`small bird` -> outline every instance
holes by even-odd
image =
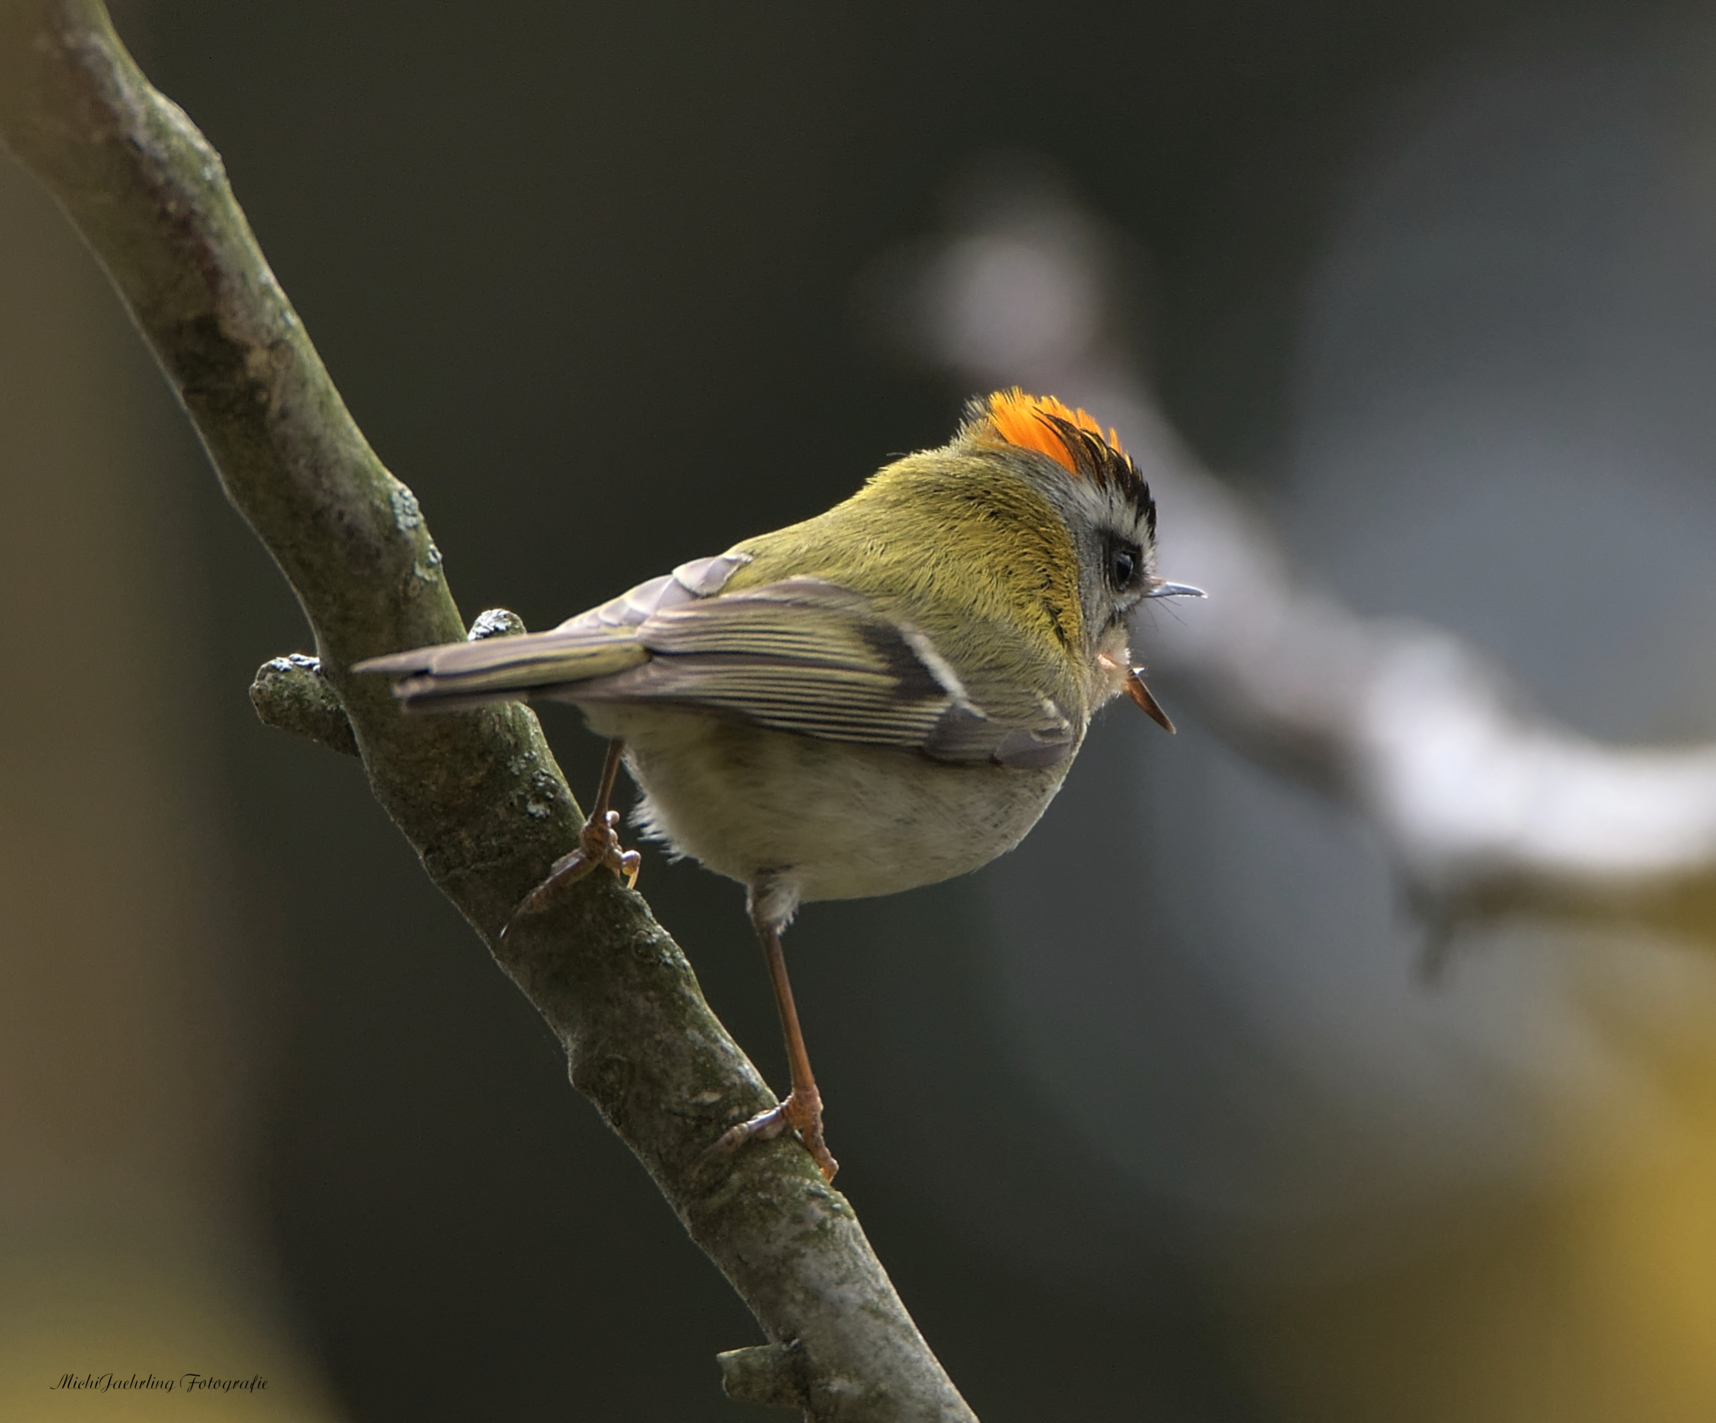
[[[518,907],[512,922],[541,908],[561,887],[602,865],[635,882],[640,857],[620,848],[610,799],[621,759],[643,793],[635,818],[643,835],[747,887],[749,913],[764,948],[788,1050],[791,1090],[777,1106],[729,1129],[705,1156],[793,1129],[830,1182],[838,1167],[823,1138],[822,1109],[787,977],[780,936],[804,901],[887,895],[973,871],[1019,843],[1061,786],[1096,710],[1122,692],[1171,733],[1173,727],[1129,661],[1128,618],[1144,599],[1203,593],[1155,575],[1156,508],[1146,482],[1112,430],[1106,436],[1087,412],[1013,388],[971,401],[952,441],[885,465],[858,493],[821,515],[681,566],[542,633],[428,647],[362,662],[354,671],[388,675],[405,710],[450,711],[513,698],[571,702],[610,744],[596,803],[577,845]]]

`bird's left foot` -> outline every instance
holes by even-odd
[[[828,1183],[832,1182],[838,1170],[838,1163],[827,1148],[822,1132],[822,1105],[820,1095],[813,1087],[809,1092],[793,1091],[776,1105],[729,1129],[698,1159],[699,1166],[713,1157],[731,1152],[749,1140],[770,1140],[790,1129],[797,1135]]]

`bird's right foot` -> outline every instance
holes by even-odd
[[[774,1106],[727,1130],[698,1160],[698,1167],[719,1155],[728,1154],[750,1140],[770,1140],[791,1129],[806,1148],[827,1182],[832,1183],[839,1166],[825,1144],[822,1127],[822,1105],[820,1095],[813,1087],[808,1093],[795,1090]]]

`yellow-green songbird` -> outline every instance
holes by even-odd
[[[1013,389],[974,401],[951,443],[888,464],[851,498],[819,516],[679,567],[544,633],[437,646],[375,659],[355,669],[393,676],[395,693],[409,710],[453,710],[510,698],[572,702],[611,744],[601,789],[580,843],[518,909],[528,914],[558,886],[602,864],[635,878],[637,854],[619,850],[608,798],[621,757],[644,794],[636,817],[644,834],[747,886],[751,917],[764,944],[788,1047],[792,1091],[777,1107],[729,1130],[712,1150],[794,1129],[830,1180],[837,1166],[822,1139],[820,1097],[806,1058],[779,939],[802,901],[885,895],[976,870],[1023,839],[1062,783],[1095,710],[1123,691],[1170,731],[1172,727],[1129,662],[1127,618],[1145,598],[1200,592],[1155,576],[1155,504],[1137,466],[1086,412]]]

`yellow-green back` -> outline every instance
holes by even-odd
[[[1047,500],[1007,466],[1007,456],[996,452],[942,449],[911,455],[881,470],[854,496],[818,517],[735,545],[754,560],[734,574],[722,591],[733,592],[795,576],[812,576],[861,593],[886,614],[921,629],[956,670],[985,666],[1004,670],[1070,708],[1085,703],[1084,679],[1077,674],[1087,656],[1074,549],[1066,528]]]

